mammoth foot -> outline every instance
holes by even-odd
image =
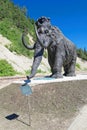
[[[74,73],[67,73],[69,74],[65,73],[62,75],[69,77],[71,76],[72,77],[77,75]]]
[[[63,78],[63,75],[59,74],[53,74],[49,77],[56,78]]]
[[[25,77],[29,80],[31,78],[28,76]]]

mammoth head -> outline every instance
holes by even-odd
[[[50,42],[50,37],[48,36],[50,33],[51,23],[50,22],[50,18],[44,17],[44,16],[40,18],[36,21],[35,26],[35,30],[37,38],[42,47],[47,48],[49,45],[51,41]]]
[[[51,27],[50,20],[51,19],[44,17],[42,17],[38,19],[35,24],[35,30],[37,38],[37,39],[43,48],[47,48],[51,42],[51,39],[50,41],[51,38],[47,35],[50,34],[50,31],[49,31]],[[33,50],[35,47],[35,45],[32,46],[28,45],[26,41],[25,40],[25,34],[23,34],[22,37],[22,42],[27,49]]]
[[[50,18],[44,17],[45,16],[41,17],[37,20],[35,24],[36,24],[37,28],[43,26],[41,25],[50,26]]]
[[[35,26],[35,30],[37,38],[39,42],[43,48],[47,48],[50,44],[52,39],[51,39],[50,35],[50,31],[47,26],[43,27],[45,26],[41,26],[41,27],[37,29],[36,24]]]

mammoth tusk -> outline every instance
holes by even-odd
[[[32,46],[28,45],[28,44],[25,40],[25,34],[23,32],[22,37],[22,42],[24,46],[28,49],[33,50],[35,46],[35,45]]]
[[[36,25],[34,25],[37,38],[42,47],[44,47],[45,49],[45,47],[39,36]]]

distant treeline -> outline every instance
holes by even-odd
[[[14,5],[14,3],[10,0],[0,0],[0,21],[6,20],[5,19],[10,21],[15,26],[23,31],[29,31],[32,36],[34,32],[33,23],[34,25],[34,20],[29,18],[29,16],[27,16],[27,11],[26,7],[20,8],[18,7],[20,6]]]
[[[84,49],[79,48],[81,49],[77,49],[77,53],[78,57],[84,59],[82,60],[87,60],[87,51],[84,47]]]

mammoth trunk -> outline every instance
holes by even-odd
[[[34,59],[32,67],[30,76],[28,77],[30,78],[34,77],[37,71],[37,69],[39,66],[42,59],[41,55],[40,57]]]
[[[28,77],[30,78],[34,77],[35,73],[36,75],[37,69],[39,66],[41,62],[42,58],[42,57],[44,50],[40,45],[41,44],[36,43],[36,46],[34,54],[34,58],[32,67],[30,76]]]

